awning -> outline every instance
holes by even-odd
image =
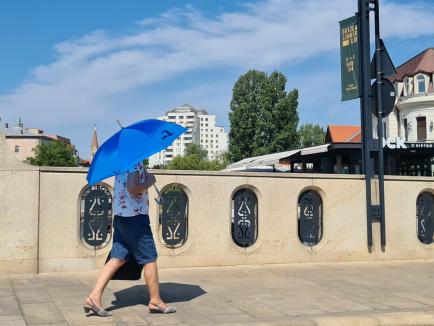
[[[276,153],[244,159],[240,161],[234,163],[228,166],[225,170],[228,171],[239,170],[251,168],[264,168],[265,166],[278,165],[281,159],[290,157],[296,154],[301,150],[298,149],[294,150]]]
[[[271,165],[275,165],[279,164],[280,160],[292,156],[300,151],[299,149],[295,150],[269,154],[257,157],[255,160],[246,164],[247,167],[260,166]]]
[[[315,154],[320,153],[327,152],[329,147],[332,144],[323,144],[325,145],[320,145],[301,149],[300,153],[302,156],[307,155]]]

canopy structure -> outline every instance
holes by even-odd
[[[247,158],[229,165],[225,170],[226,171],[253,170],[257,171],[262,170],[274,171],[275,169],[280,170],[288,170],[285,167],[285,163],[282,162],[282,159],[287,159],[294,155],[298,154],[301,151],[298,149],[294,150],[282,152]]]

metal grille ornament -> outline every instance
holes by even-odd
[[[417,234],[420,241],[425,244],[430,244],[433,242],[434,222],[434,195],[428,192],[424,192],[419,195],[416,206],[417,226]]]
[[[232,236],[234,241],[238,246],[245,247],[249,247],[255,243],[257,236],[257,198],[253,191],[246,189],[241,189],[234,194],[233,201],[233,211]]]
[[[107,187],[100,185],[95,185],[91,187],[88,187],[83,193],[81,198],[82,206],[82,221],[81,228],[82,240],[84,240],[86,244],[93,247],[97,247],[109,242],[108,236],[111,235],[112,207],[112,196]]]
[[[319,243],[321,239],[322,235],[322,202],[321,198],[317,192],[309,190],[311,191],[304,192],[299,199],[298,208],[298,234],[300,239],[302,243],[308,246],[313,246]]]
[[[161,217],[162,237],[166,246],[174,247],[178,247],[183,245],[187,239],[188,227],[188,198],[184,191],[179,187],[172,187],[165,190],[162,195],[163,199]]]

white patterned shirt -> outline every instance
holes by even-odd
[[[127,189],[127,184],[128,174],[138,171],[139,173],[139,183],[143,183],[145,180],[145,175],[146,173],[144,168],[143,163],[137,163],[129,172],[119,175],[115,176],[114,193],[114,214],[118,216],[124,216],[129,217],[136,216],[142,214],[149,215],[149,202],[148,191],[146,190],[142,193],[134,196],[129,193]]]

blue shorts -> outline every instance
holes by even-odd
[[[132,254],[138,263],[142,265],[155,261],[158,257],[155,245],[148,215],[139,215],[131,217],[115,216],[114,219],[114,228],[113,243],[111,253],[111,258],[114,258],[127,261],[131,258]]]

